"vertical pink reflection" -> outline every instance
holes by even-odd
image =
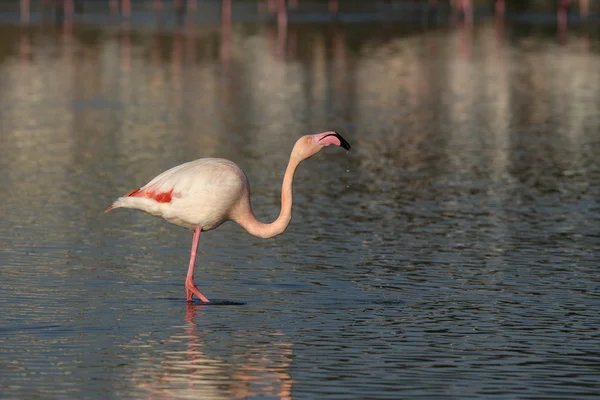
[[[28,71],[31,64],[31,41],[28,31],[22,30],[20,34],[19,47],[19,68],[20,72],[26,73]]]
[[[177,11],[182,10],[183,6],[185,0],[173,0],[174,8]]]
[[[269,347],[267,351],[263,351],[260,358],[250,357],[242,364],[231,366],[227,372],[231,377],[233,384],[229,391],[232,398],[240,399],[252,397],[275,396],[281,400],[292,400],[292,394],[293,382],[290,375],[291,361],[293,354],[291,343],[281,342]],[[213,361],[202,351],[205,346],[201,333],[197,329],[198,319],[202,317],[204,309],[209,306],[188,304],[186,308],[186,335],[189,339],[186,353],[189,363],[187,378],[190,383],[190,395],[193,395],[193,382],[206,382],[207,361]],[[250,354],[256,353],[256,349]]]
[[[465,20],[460,24],[459,29],[459,53],[463,59],[468,59],[471,57],[472,43],[472,25]]]
[[[72,19],[65,18],[63,23],[62,30],[59,41],[59,52],[61,61],[61,65],[72,65],[76,62],[73,60],[74,56],[74,28]]]
[[[589,16],[590,5],[590,1],[588,0],[580,0],[579,3],[580,12],[580,16],[584,17],[585,18]]]
[[[228,104],[232,101],[236,85],[231,84],[231,79],[233,79],[233,74],[231,74],[231,68],[230,64],[231,58],[232,12],[232,0],[222,0],[221,23],[220,57],[221,67],[221,75],[224,79],[221,80],[219,87],[219,94],[224,102]],[[225,120],[228,117],[224,117]]]
[[[195,321],[197,317],[198,312],[202,310],[206,306],[196,306],[188,302],[186,305],[186,315],[185,319],[187,323],[187,327],[186,332],[190,339],[188,347],[188,351],[189,359],[193,360],[196,359],[195,349],[201,345],[198,334],[196,330],[196,325]]]
[[[287,36],[288,36],[287,41],[287,58],[290,60],[294,60],[296,59],[298,42],[298,33],[296,28],[293,28],[293,26],[289,26]]]
[[[472,0],[451,0],[451,7],[453,12],[456,17],[462,15],[464,22],[470,25],[473,20],[473,11]]]
[[[278,0],[277,21],[277,54],[281,59],[285,58],[285,53],[287,38],[287,17],[286,0]]]
[[[131,35],[131,26],[129,22],[123,22],[121,30],[120,42],[121,60],[121,69],[124,71],[130,71],[131,69],[132,56]],[[128,82],[127,78],[124,82]]]
[[[503,57],[504,43],[504,26],[505,22],[504,15],[504,10],[501,12],[496,11],[495,20],[496,42],[496,47],[498,57]]]
[[[187,379],[191,382],[198,376],[202,376],[203,372],[203,368],[204,355],[199,349],[203,348],[203,343],[200,339],[200,335],[197,331],[195,321],[202,310],[206,306],[197,306],[187,303],[186,308],[186,315],[185,319],[187,323],[186,333],[189,340],[186,353],[187,353],[187,360],[190,366],[196,366],[189,369],[189,375]]]
[[[277,29],[272,27],[273,26],[268,25],[266,28],[266,37],[268,45],[269,51],[276,55],[277,52],[276,48],[277,36]]]
[[[109,5],[110,13],[113,15],[118,13],[118,0],[109,0]]]
[[[174,31],[173,37],[171,59],[171,67],[172,86],[178,90],[182,89],[183,79],[183,41],[184,35],[181,26]],[[177,104],[177,110],[181,110],[181,104]],[[174,97],[179,100],[181,97]]]
[[[205,338],[207,323],[204,319],[210,306],[187,303],[182,327],[180,322],[174,327],[171,335],[163,339],[162,343],[170,345],[165,347],[156,342],[151,338],[141,346],[153,343],[152,350],[148,352],[144,350],[136,363],[132,363],[128,374],[122,377],[133,384],[137,393],[144,392],[139,398],[160,399],[222,399],[277,398],[281,400],[292,400],[292,390],[294,382],[291,376],[291,370],[294,357],[293,346],[285,332],[277,328],[256,331],[242,328],[232,332],[226,329],[219,332],[209,331],[211,338],[217,334],[220,339],[228,343],[231,351],[223,355],[216,352],[213,340]],[[265,337],[270,341],[265,344]],[[221,347],[218,343],[216,349]]]
[[[65,15],[70,19],[73,17],[74,13],[74,0],[64,0],[63,4],[64,6]]]
[[[462,8],[464,16],[465,23],[468,25],[471,25],[473,21],[473,11],[472,0],[462,0]]]
[[[41,1],[42,7],[42,13],[41,18],[42,22],[45,22],[47,20],[48,14],[48,9],[50,8],[52,0],[43,0]]]
[[[339,5],[338,0],[329,0],[328,3],[328,8],[330,13],[337,14],[339,10]]]
[[[125,18],[130,18],[131,14],[131,9],[132,11],[131,4],[131,0],[121,0],[121,10],[122,16],[127,17]]]
[[[559,0],[559,7],[557,17],[558,39],[559,43],[563,44],[566,42],[567,26],[567,9],[569,1],[567,0]]]
[[[20,3],[20,10],[21,22],[26,23],[30,22],[30,0],[21,0]]]
[[[336,94],[341,98],[346,98],[348,83],[346,78],[347,72],[347,62],[345,40],[345,31],[338,26],[336,26],[333,31],[332,44],[333,65],[335,73],[334,76]]]
[[[339,104],[334,104],[344,118],[348,120],[352,118],[350,109],[351,109],[353,101],[351,94],[352,75],[349,71],[345,33],[345,29],[335,25],[333,32],[332,40],[333,84],[333,89],[335,93],[335,98]]]
[[[196,63],[197,43],[197,32],[195,24],[189,23],[186,28],[186,58],[190,63],[194,64]]]
[[[153,41],[153,44],[151,50],[151,57],[153,66],[155,67],[154,70],[159,70],[159,67],[162,61],[161,47],[161,40],[163,33],[161,24],[158,24],[155,30]]]
[[[505,13],[505,1],[503,0],[496,0],[495,5],[495,11],[496,17],[503,17]]]
[[[184,39],[185,35],[183,31],[184,27],[178,26],[175,30],[172,36],[171,70],[171,87],[180,95],[170,96],[171,102],[171,106],[174,112],[178,115],[183,109],[184,99],[182,89],[183,91],[183,76],[184,72],[183,68],[184,60]]]
[[[220,53],[220,57],[221,63],[225,66],[229,65],[230,57],[230,51],[231,29],[232,5],[230,0],[222,0],[221,23],[221,32]]]
[[[65,18],[63,23],[62,40],[64,55],[71,55],[72,50],[73,38],[73,21],[69,18]]]

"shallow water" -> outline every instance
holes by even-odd
[[[444,23],[431,27],[384,23],[299,23],[282,30],[270,23],[234,23],[230,30],[211,24],[151,29],[116,24],[105,26],[35,24],[29,27],[0,27],[1,240],[0,269],[0,397],[7,398],[376,398],[545,398],[596,398],[600,390],[600,266],[600,40],[595,26],[579,26],[558,34],[553,27],[502,22],[479,20],[474,28]],[[331,129],[340,131],[353,146],[351,152],[329,147],[301,166],[296,176],[294,219],[285,234],[269,240],[254,238],[232,223],[202,234],[196,281],[202,292],[222,306],[186,305],[183,287],[192,233],[132,209],[102,213],[116,197],[141,185],[166,168],[200,157],[228,157],[243,167],[252,182],[254,208],[260,220],[273,220],[278,214],[280,182],[291,146],[299,135]]]

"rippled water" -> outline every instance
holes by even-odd
[[[155,30],[124,25],[0,27],[1,248],[0,263],[0,398],[343,398],[596,398],[600,392],[600,265],[600,40],[593,24],[558,33],[552,28],[483,20],[471,28],[459,25],[424,27],[376,23],[301,23],[279,30],[273,24],[193,25]],[[200,157],[225,157],[236,161],[251,178],[255,211],[263,221],[278,216],[280,182],[291,146],[299,135],[330,129],[341,131],[354,148],[349,152],[328,148],[301,166],[296,176],[294,219],[285,234],[269,240],[254,238],[232,223],[202,235],[196,280],[201,290],[212,300],[245,304],[216,306],[186,305],[183,287],[192,233],[132,209],[102,213],[117,196],[142,185],[164,169]]]

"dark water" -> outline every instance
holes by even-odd
[[[301,23],[279,30],[275,24],[234,23],[230,30],[216,25],[194,25],[158,30],[115,24],[102,27],[83,24],[0,27],[0,213],[2,222],[0,232],[0,398],[196,398],[309,398],[506,399],[597,398],[600,388],[600,46],[596,26],[577,26],[560,32],[554,27],[480,20],[474,28],[445,24],[430,28],[384,23]],[[294,219],[285,234],[270,240],[255,239],[233,223],[202,235],[196,282],[210,299],[245,304],[216,306],[186,305],[183,285],[192,233],[132,209],[102,213],[117,196],[142,185],[164,169],[200,157],[225,157],[236,161],[250,177],[256,214],[265,222],[278,216],[280,182],[292,144],[301,135],[330,129],[341,131],[354,147],[350,152],[329,148],[301,166],[296,176]]]

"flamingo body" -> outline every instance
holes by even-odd
[[[242,206],[249,206],[249,185],[247,177],[238,165],[231,161],[217,158],[203,158],[176,166],[160,174],[144,186],[125,195],[116,200],[111,208],[129,208],[138,209],[163,218],[172,223],[187,228],[194,229],[198,226],[203,231],[208,231],[214,229],[226,221],[232,219],[232,215]]]
[[[197,248],[201,231],[209,231],[229,220],[235,221],[251,234],[263,238],[269,238],[284,232],[292,217],[292,183],[295,170],[300,163],[316,154],[325,146],[334,145],[350,150],[350,146],[346,140],[337,133],[329,131],[317,134],[304,136],[298,139],[293,149],[283,178],[280,214],[274,222],[266,224],[257,220],[252,212],[248,179],[242,170],[232,161],[216,158],[203,158],[174,167],[157,176],[147,184],[120,197],[105,212],[118,208],[133,208],[161,217],[174,224],[194,230],[194,234],[187,277],[185,283],[187,300],[191,302],[194,294],[205,303],[210,302],[196,287],[193,275]]]

